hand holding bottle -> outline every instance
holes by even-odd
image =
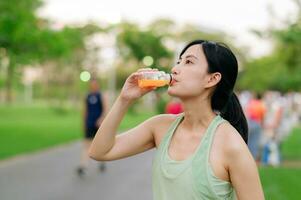
[[[120,96],[123,100],[130,101],[130,102],[135,100],[139,98],[145,94],[155,89],[157,87],[152,87],[142,88],[138,86],[138,80],[141,78],[142,74],[141,72],[150,71],[158,71],[148,68],[142,68],[144,69],[139,69],[139,70],[131,74],[126,80],[121,91]]]
[[[157,88],[157,87],[161,87],[170,84],[170,83],[172,79],[171,75],[166,73],[162,71],[158,71],[157,69],[145,68],[141,69],[140,69],[129,76],[125,82],[120,95],[122,99],[129,101],[131,101],[139,98],[145,94]]]

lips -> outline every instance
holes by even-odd
[[[177,82],[179,82],[177,80],[173,78],[171,82],[171,86],[172,85]]]

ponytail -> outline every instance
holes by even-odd
[[[233,92],[230,96],[228,101],[224,107],[220,112],[221,116],[229,122],[240,134],[246,143],[248,142],[248,128],[247,121],[240,103],[238,98]]]

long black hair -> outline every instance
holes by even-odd
[[[235,127],[242,137],[247,144],[248,138],[248,128],[247,121],[239,101],[237,97],[233,91],[236,81],[238,73],[238,65],[237,60],[235,56],[232,52],[229,47],[222,43],[218,43],[210,41],[202,40],[195,40],[186,45],[180,54],[179,58],[183,55],[188,48],[194,45],[201,45],[205,55],[208,65],[208,73],[213,73],[217,72],[221,73],[221,79],[213,93],[211,97],[211,106],[213,110],[218,111],[223,118],[230,122],[231,125]]]

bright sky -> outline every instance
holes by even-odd
[[[238,45],[250,46],[252,56],[258,56],[267,53],[269,49],[269,43],[258,39],[249,32],[250,28],[263,29],[272,24],[279,27],[279,19],[283,20],[287,18],[294,18],[296,9],[292,0],[200,0],[187,0],[183,1],[171,0],[151,0],[147,1],[141,0],[53,0],[44,0],[45,4],[39,13],[41,16],[49,18],[58,23],[70,23],[83,22],[91,20],[98,22],[118,22],[121,18],[126,19],[143,24],[147,23],[156,18],[163,17],[167,17],[172,19],[177,22],[182,23],[191,22],[207,27],[224,31],[235,37]],[[268,5],[275,11],[276,17],[272,17],[267,10]]]

